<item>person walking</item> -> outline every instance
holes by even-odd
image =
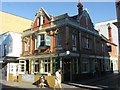
[[[56,71],[55,76],[55,83],[54,88],[56,88],[56,86],[59,86],[59,88],[62,88],[61,83],[61,69],[58,69],[58,71]]]

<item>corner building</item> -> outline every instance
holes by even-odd
[[[82,9],[84,8],[80,2],[77,7],[78,7],[78,15],[72,16],[72,17],[67,14],[68,13],[58,16],[53,16],[49,15],[42,7],[36,14],[35,19],[33,24],[31,28],[24,31],[23,30],[22,39],[22,53],[20,58],[18,58],[19,60],[19,73],[22,74],[35,74],[48,73],[48,70],[49,71],[54,74],[57,69],[61,68],[62,70],[62,81],[76,81],[84,79],[93,76],[93,73],[97,71],[98,69],[100,75],[105,72],[109,72],[111,71],[110,64],[109,54],[107,50],[107,43],[112,44],[103,36],[99,35],[98,31],[94,29],[94,27],[89,15],[87,11]]]

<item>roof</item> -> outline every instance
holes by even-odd
[[[21,32],[26,29],[31,27],[31,24],[33,21],[19,16],[8,13],[1,11],[0,12],[0,21],[1,19],[0,26],[0,34],[11,31],[19,33],[23,33]]]

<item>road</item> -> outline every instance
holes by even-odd
[[[116,90],[120,90],[120,75],[114,75],[107,77],[94,81],[83,83],[75,83],[69,84],[71,83],[65,84],[63,82],[62,87],[63,87],[62,90],[75,90],[73,89],[78,90],[94,90],[101,89]],[[0,78],[1,82],[0,81],[0,86],[2,86],[2,90],[6,90],[6,88],[9,88],[13,90],[15,89],[16,90],[16,89],[19,90],[39,90],[41,89],[33,85],[20,83],[18,82],[9,82],[5,80],[2,78]],[[44,90],[46,89],[47,90],[53,90],[53,88],[45,88]]]

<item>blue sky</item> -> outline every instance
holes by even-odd
[[[3,11],[13,14],[24,17],[30,19],[34,20],[36,12],[42,7],[46,10],[48,14],[56,16],[66,13],[68,13],[68,15],[72,16],[77,14],[77,6],[78,2],[2,2],[2,11]],[[103,21],[116,19],[116,12],[115,3],[113,2],[83,2],[84,9],[85,8],[87,8],[90,16],[94,24],[98,22],[102,22]]]

